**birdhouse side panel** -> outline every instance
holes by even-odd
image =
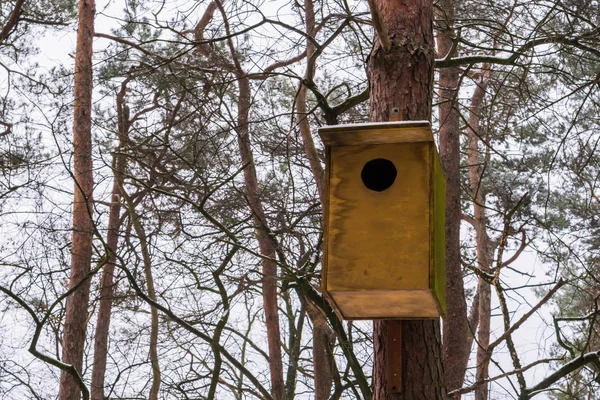
[[[445,220],[446,198],[446,183],[441,164],[440,158],[435,145],[431,143],[433,168],[432,179],[433,216],[432,227],[433,228],[432,243],[432,288],[439,305],[440,311],[444,317],[446,313],[446,279],[445,256]]]
[[[430,141],[373,145],[339,146],[330,148],[328,204],[326,290],[413,290],[430,288],[431,205],[430,201],[431,167]],[[377,159],[391,160],[398,172],[393,185],[382,191],[370,190],[361,178],[361,171],[368,162]]]
[[[329,225],[329,205],[330,189],[329,185],[331,173],[331,148],[327,146],[325,148],[325,178],[324,176],[325,184],[325,200],[323,206],[323,248],[322,263],[321,286],[321,291],[326,294],[327,292],[328,249]]]

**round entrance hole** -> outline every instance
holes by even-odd
[[[393,163],[389,160],[381,158],[377,158],[367,162],[364,166],[361,173],[361,178],[364,184],[368,189],[379,192],[386,190],[393,184],[397,176],[397,171]]]

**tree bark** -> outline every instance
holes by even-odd
[[[447,315],[443,323],[444,330],[443,349],[446,382],[448,391],[459,389],[463,384],[469,359],[470,347],[465,339],[469,334],[460,251],[461,198],[460,175],[460,115],[457,106],[457,101],[460,71],[456,68],[444,68],[439,71],[439,138],[441,160],[446,180],[446,293]],[[454,32],[452,26],[454,18],[454,0],[440,0],[438,14],[439,28],[437,38],[439,57],[452,57]]]
[[[490,241],[487,231],[485,205],[485,198],[482,191],[481,181],[482,177],[482,170],[481,166],[485,159],[480,156],[479,146],[481,106],[483,102],[487,86],[487,80],[489,73],[489,64],[484,64],[484,70],[471,99],[468,133],[468,162],[470,194],[473,202],[474,218],[474,226],[476,234],[476,245],[477,267],[483,271],[489,273],[491,264]],[[488,347],[490,342],[491,316],[491,285],[480,276],[478,280],[479,308],[479,314],[477,337],[477,359],[476,382],[483,381],[488,378]],[[475,400],[488,400],[488,384],[482,384],[475,392]]]
[[[274,400],[283,400],[285,396],[285,386],[283,376],[283,365],[281,349],[281,338],[278,311],[277,291],[278,287],[277,281],[276,246],[268,232],[269,228],[260,197],[257,174],[252,151],[249,130],[249,114],[251,103],[251,94],[250,81],[238,61],[232,48],[232,54],[237,72],[239,95],[237,104],[238,108],[237,126],[238,144],[241,160],[244,166],[245,194],[253,217],[253,221],[262,259],[263,287],[262,292],[269,353],[269,363],[271,379],[271,391]]]
[[[103,270],[100,287],[100,295],[96,329],[94,339],[94,358],[92,370],[91,395],[92,400],[104,400],[105,374],[106,370],[108,347],[108,340],[110,325],[114,279],[114,272],[118,242],[120,206],[120,192],[118,184],[115,178],[112,190],[112,198],[109,211],[109,215],[108,230],[106,242],[109,254],[109,259]],[[122,164],[121,157],[117,155],[115,158],[115,173],[122,173],[122,171],[117,172]]]
[[[94,357],[92,370],[91,395],[91,400],[104,400],[105,377],[108,348],[108,343],[111,315],[115,265],[118,246],[119,222],[121,206],[121,196],[119,181],[125,170],[125,160],[123,156],[116,153],[113,157],[113,164],[114,178],[109,211],[108,228],[106,242],[106,250],[109,254],[109,259],[103,270],[100,287],[100,295],[96,328],[94,339]],[[126,85],[129,79],[126,79],[123,83],[116,99],[119,139],[119,149],[123,148],[125,138],[129,127],[129,118],[127,106],[123,103],[126,90]]]
[[[313,356],[315,395],[315,400],[327,400],[331,394],[332,387],[333,371],[330,343],[334,338],[334,333],[327,323],[325,317],[307,300],[307,312],[313,324]],[[307,87],[301,83],[296,100],[296,112],[299,119],[298,123],[305,153],[315,180],[321,205],[324,205],[324,170],[315,147],[308,119],[308,114],[306,105],[307,95]],[[307,67],[305,77],[308,82],[313,80],[316,61],[312,59],[315,53],[315,46],[312,41],[307,39],[306,50]],[[307,34],[314,38],[315,32],[315,16],[313,0],[305,0],[305,17]]]
[[[94,27],[95,4],[93,0],[80,0],[75,65],[74,88],[74,121],[73,125],[74,189],[73,224],[70,287],[76,285],[87,277],[90,270],[92,253],[93,225],[92,215],[93,207],[93,177],[91,128],[92,94],[92,50]],[[82,368],[88,311],[90,280],[83,284],[67,299],[65,320],[62,343],[62,362],[73,365],[81,374]],[[70,374],[63,371],[60,378],[59,400],[76,400],[80,398],[80,389],[78,384]]]
[[[12,10],[5,26],[0,29],[0,45],[4,43],[15,30],[20,20],[23,9],[24,3],[25,5],[25,0],[17,0]]]
[[[296,100],[296,110],[298,119],[298,123],[305,153],[308,159],[316,184],[320,202],[324,205],[324,170],[315,147],[308,120],[308,114],[306,105],[307,89],[305,85],[301,83]],[[315,19],[314,6],[312,0],[305,0],[305,9],[306,31],[308,35],[313,36],[315,32]],[[312,81],[316,64],[312,59],[315,52],[315,46],[312,41],[307,39],[306,51],[307,67],[305,78],[308,81]]]
[[[245,193],[253,218],[254,225],[262,259],[263,287],[263,305],[265,313],[269,354],[269,362],[271,377],[271,389],[274,400],[283,400],[285,396],[285,386],[283,378],[283,364],[282,359],[280,326],[278,312],[277,291],[278,287],[277,279],[276,248],[275,243],[268,233],[268,226],[260,198],[256,169],[252,152],[248,124],[248,118],[250,106],[250,83],[245,73],[241,72],[238,76],[239,97],[238,102],[238,145],[242,162],[246,166],[244,170],[245,186]]]
[[[392,48],[388,54],[381,48],[380,41],[375,41],[374,47],[369,58],[368,73],[370,80],[370,121],[389,121],[392,112],[396,107],[404,120],[431,120],[434,67],[433,9],[431,0],[380,0],[375,2],[387,28]],[[402,321],[402,384],[399,393],[389,393],[387,387],[387,339],[388,321],[374,321],[374,400],[397,399],[413,399],[434,400],[447,398],[442,365],[442,357],[439,321],[423,320]]]
[[[307,312],[313,324],[313,360],[315,388],[315,400],[326,400],[330,398],[333,380],[333,362],[335,362],[333,355],[333,345],[335,342],[335,334],[329,326],[325,317],[321,310],[313,304],[307,298],[306,303]]]

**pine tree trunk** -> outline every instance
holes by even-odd
[[[271,392],[274,400],[283,400],[285,396],[285,386],[283,378],[283,362],[281,350],[281,338],[277,296],[278,284],[277,280],[278,276],[277,264],[272,260],[276,259],[276,245],[268,232],[268,225],[260,197],[257,174],[251,146],[248,122],[251,101],[250,92],[250,83],[245,73],[239,67],[238,82],[239,91],[238,108],[238,145],[242,163],[246,166],[244,170],[245,188],[246,197],[252,214],[261,255],[263,256],[262,263],[263,305],[265,312],[265,320],[267,331],[267,341],[269,352],[269,363],[271,379]]]
[[[328,400],[331,394],[332,384],[332,360],[330,356],[330,342],[334,336],[333,330],[329,326],[321,313],[307,300],[307,312],[313,324],[313,359],[315,390],[315,400]],[[320,203],[324,205],[324,170],[315,147],[308,119],[309,115],[306,104],[307,98],[307,87],[301,83],[296,100],[296,109],[299,128],[305,153],[315,180]],[[315,36],[315,14],[313,0],[304,0],[306,32],[311,36]],[[316,50],[313,42],[306,39],[306,51],[307,69],[305,75],[306,80],[313,80],[316,63],[313,59]]]
[[[482,77],[477,81],[477,86],[471,99],[468,135],[468,159],[469,183],[474,213],[474,226],[476,233],[476,242],[477,268],[489,274],[491,265],[490,241],[487,231],[485,204],[485,198],[482,192],[482,165],[486,160],[480,156],[479,146],[480,128],[480,118],[481,108],[487,88],[487,80],[489,73],[489,65],[484,63]],[[491,284],[480,277],[478,281],[479,305],[479,318],[477,335],[476,376],[477,383],[488,378],[488,347],[490,342],[491,322]],[[475,400],[488,400],[488,384],[483,384],[475,390]]]
[[[120,192],[118,184],[115,178],[112,191],[112,198],[109,213],[109,223],[106,243],[110,253],[108,262],[104,267],[101,280],[99,304],[96,329],[94,339],[94,358],[92,370],[91,395],[91,400],[104,400],[104,395],[105,377],[108,348],[108,340],[110,324],[112,303],[112,297],[114,281],[114,272],[118,242],[119,219],[120,209]],[[117,170],[121,161],[119,156],[115,156],[115,160]]]
[[[70,287],[80,284],[82,280],[86,279],[90,269],[92,253],[93,225],[92,214],[93,206],[92,202],[93,182],[91,128],[92,84],[92,48],[94,29],[95,4],[93,0],[80,0],[77,43],[75,64],[73,140],[74,174],[75,184],[74,191],[73,224]],[[67,300],[62,345],[62,362],[73,365],[81,374],[86,333],[90,285],[88,279]],[[69,373],[62,371],[60,379],[59,400],[78,400],[80,396],[80,389],[74,378]]]
[[[370,121],[389,121],[393,109],[397,108],[403,120],[431,120],[434,67],[433,9],[431,0],[381,0],[375,1],[388,31],[392,49],[386,54],[377,40],[369,58],[368,73],[370,80]],[[386,366],[388,321],[374,321],[374,332],[375,356],[374,361],[374,400],[399,399],[411,399],[436,400],[447,399],[442,364],[442,354],[439,321],[402,321],[402,384],[399,393],[388,393]]]
[[[249,77],[242,67],[233,43],[226,13],[219,2],[211,2],[196,28],[196,39],[203,38],[204,30],[213,17],[217,8],[221,11],[224,21],[225,29],[229,38],[227,42],[231,52],[232,62],[227,67],[234,72],[238,81],[237,122],[238,147],[242,164],[244,168],[245,195],[251,213],[262,260],[262,284],[263,306],[265,313],[265,322],[267,333],[268,358],[271,382],[271,394],[274,400],[283,400],[285,396],[285,385],[283,377],[283,361],[281,349],[281,336],[278,309],[278,276],[277,265],[275,261],[277,244],[269,233],[269,229],[261,199],[256,168],[252,151],[249,127],[249,118],[251,103],[251,89]],[[200,48],[199,52],[208,57],[213,54],[211,48]]]
[[[439,127],[440,154],[446,180],[446,293],[447,315],[443,322],[444,327],[443,350],[446,382],[448,391],[459,389],[463,384],[467,368],[471,345],[465,339],[470,335],[468,324],[460,251],[461,198],[460,177],[460,115],[457,106],[459,79],[459,68],[446,68],[439,71]],[[453,36],[452,24],[454,19],[454,0],[440,0],[437,18],[440,24],[437,39],[439,57],[452,56]]]
[[[310,167],[314,177],[320,202],[324,205],[324,170],[315,147],[308,120],[309,115],[307,111],[306,101],[307,99],[307,89],[305,85],[301,83],[296,100],[296,109],[299,128],[305,153],[308,159]],[[306,49],[307,69],[305,75],[306,80],[312,80],[314,75],[314,70],[317,64],[312,59],[315,53],[315,46],[313,42],[307,39],[306,42]],[[315,32],[315,20],[314,5],[312,0],[305,0],[305,9],[306,31],[310,36],[314,36]]]
[[[94,357],[92,369],[91,394],[91,400],[104,400],[105,377],[108,349],[108,341],[112,308],[112,300],[114,280],[114,272],[118,245],[119,221],[121,206],[121,195],[119,181],[125,170],[125,158],[119,154],[114,154],[113,159],[114,180],[109,211],[108,228],[106,242],[109,259],[103,270],[100,287],[100,295],[96,328],[94,339]],[[119,137],[119,150],[123,147],[129,124],[128,110],[124,102],[127,80],[122,85],[116,99]]]

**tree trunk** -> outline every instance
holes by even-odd
[[[369,58],[368,73],[370,80],[370,121],[389,121],[392,111],[396,107],[404,120],[431,120],[434,66],[433,11],[432,2],[428,0],[378,0],[376,4],[383,18],[391,43],[391,50],[387,55],[377,40]],[[402,384],[398,393],[389,393],[387,386],[387,331],[390,323],[386,321],[374,321],[374,327],[374,400],[397,399],[413,399],[434,400],[447,398],[443,375],[441,343],[439,321],[417,320],[415,321],[402,321]]]
[[[274,400],[283,400],[285,396],[285,385],[283,377],[283,362],[281,350],[281,338],[277,296],[278,285],[277,280],[278,276],[277,265],[275,261],[277,244],[270,234],[259,191],[257,173],[251,146],[249,127],[249,115],[251,104],[251,90],[249,76],[244,70],[237,55],[233,42],[228,19],[221,2],[215,1],[210,3],[204,15],[196,28],[196,38],[202,38],[204,30],[216,10],[215,6],[220,10],[223,17],[225,29],[228,37],[227,41],[233,62],[225,67],[234,72],[238,81],[237,118],[237,139],[240,156],[244,171],[245,194],[253,220],[256,235],[262,259],[262,290],[269,357],[268,361],[271,381],[271,394]],[[207,56],[213,56],[211,48],[202,48],[198,51]]]
[[[481,188],[482,171],[481,164],[486,162],[480,155],[479,149],[480,119],[481,107],[486,91],[490,65],[484,64],[482,76],[477,82],[477,86],[471,99],[468,134],[468,159],[469,183],[474,213],[474,226],[476,233],[476,245],[477,267],[483,271],[489,273],[491,264],[490,241],[487,231],[485,205],[485,199]],[[489,282],[479,276],[478,282],[479,304],[479,318],[477,336],[477,352],[476,359],[477,363],[476,376],[476,382],[483,381],[488,378],[488,347],[490,342],[491,316],[491,287]],[[482,384],[475,392],[475,400],[488,400],[488,384]]]
[[[92,253],[93,225],[92,215],[93,207],[92,201],[93,182],[91,126],[92,86],[92,50],[94,27],[95,4],[93,0],[79,0],[79,14],[74,83],[74,113],[73,136],[74,177],[75,183],[74,190],[73,223],[70,288],[86,279],[90,269]],[[83,361],[83,353],[86,335],[90,284],[89,280],[84,283],[67,299],[65,320],[62,343],[62,362],[73,365],[81,374]],[[60,379],[59,400],[76,400],[80,398],[80,389],[78,384],[68,372],[62,371]]]
[[[310,167],[314,177],[319,197],[321,204],[324,204],[324,170],[315,147],[308,120],[308,114],[306,105],[307,89],[305,85],[301,83],[296,100],[296,108],[299,128],[305,153],[308,159]],[[315,19],[314,6],[312,0],[305,0],[305,9],[306,31],[308,35],[313,36],[315,33]],[[315,52],[315,46],[312,41],[307,39],[306,49],[307,69],[305,75],[306,80],[312,81],[316,64],[312,58]]]
[[[263,303],[265,314],[269,355],[269,362],[272,387],[271,386],[272,395],[275,400],[283,400],[285,396],[285,386],[283,378],[283,366],[281,348],[281,340],[277,298],[277,266],[274,260],[276,256],[275,244],[267,232],[268,226],[260,198],[258,186],[258,180],[251,147],[248,125],[248,117],[250,105],[250,84],[248,78],[244,75],[238,77],[239,94],[238,107],[238,144],[242,162],[246,167],[244,171],[246,197],[249,204],[256,230],[256,234],[262,258],[263,286]]]
[[[333,331],[328,325],[324,316],[307,300],[307,312],[313,324],[313,357],[315,392],[315,400],[328,400],[331,394],[333,374],[330,344],[334,337]],[[324,205],[324,170],[315,147],[310,128],[306,104],[307,96],[307,87],[301,83],[296,100],[296,108],[299,128],[305,153],[308,159],[310,167],[314,177],[321,205]],[[315,33],[315,16],[313,0],[305,0],[305,17],[307,34],[314,37]],[[306,80],[312,81],[316,62],[312,59],[315,53],[315,46],[312,41],[307,39],[306,49],[307,69],[305,75]]]
[[[460,177],[460,115],[457,106],[459,79],[459,70],[455,68],[446,68],[439,71],[439,135],[441,160],[446,179],[446,292],[447,315],[443,322],[444,326],[443,349],[446,382],[448,391],[459,389],[463,384],[469,359],[470,347],[465,339],[470,335],[467,320],[467,308],[465,299],[460,250],[461,198]],[[452,51],[454,32],[452,28],[454,17],[454,0],[440,0],[438,13],[439,27],[437,39],[439,57],[453,56]]]
[[[151,259],[148,246],[148,241],[147,236],[137,213],[134,209],[134,204],[129,197],[127,200],[129,209],[130,216],[140,243],[144,267],[144,274],[146,281],[148,296],[152,301],[157,302],[157,298],[153,280]],[[159,318],[158,311],[155,307],[151,307],[151,325],[149,351],[149,355],[152,371],[152,382],[148,398],[150,400],[157,400],[161,384],[161,373],[158,355],[158,344]]]
[[[111,314],[114,279],[114,272],[118,242],[119,221],[120,209],[120,192],[118,184],[115,178],[112,191],[112,198],[109,213],[109,222],[106,243],[109,254],[109,259],[107,263],[103,268],[100,289],[100,295],[96,329],[94,339],[94,358],[92,371],[91,394],[91,400],[104,400],[104,395],[105,377],[108,347],[108,342]],[[115,158],[115,174],[122,163],[121,157],[117,155]]]
[[[108,341],[110,325],[116,256],[118,245],[119,223],[121,204],[121,196],[119,181],[125,170],[125,158],[119,154],[114,154],[113,159],[114,180],[109,211],[108,227],[106,243],[109,259],[103,270],[100,287],[100,295],[96,329],[94,339],[94,358],[92,370],[91,395],[91,400],[104,400],[105,377],[108,348]],[[124,142],[129,126],[129,118],[127,106],[123,103],[126,90],[127,79],[123,83],[116,99],[119,137],[119,149],[123,148]]]
[[[6,23],[0,30],[0,46],[4,43],[15,30],[20,20],[23,11],[23,7],[25,3],[25,0],[17,0],[8,18]]]
[[[136,210],[134,200],[126,193],[124,178],[123,174],[116,174],[116,180],[119,186],[120,192],[127,205],[129,216],[140,244],[140,248],[144,269],[144,276],[146,280],[147,292],[147,296],[152,302],[157,303],[157,299],[152,271],[152,263],[147,236],[139,215]],[[149,355],[152,371],[152,382],[148,397],[149,400],[157,400],[162,380],[158,354],[159,315],[157,307],[151,307],[150,311],[151,317]]]
[[[315,391],[315,400],[326,400],[330,398],[333,384],[333,362],[335,362],[333,355],[333,345],[335,342],[335,334],[329,326],[327,320],[321,310],[313,304],[307,298],[306,303],[306,310],[313,324],[313,358]]]

